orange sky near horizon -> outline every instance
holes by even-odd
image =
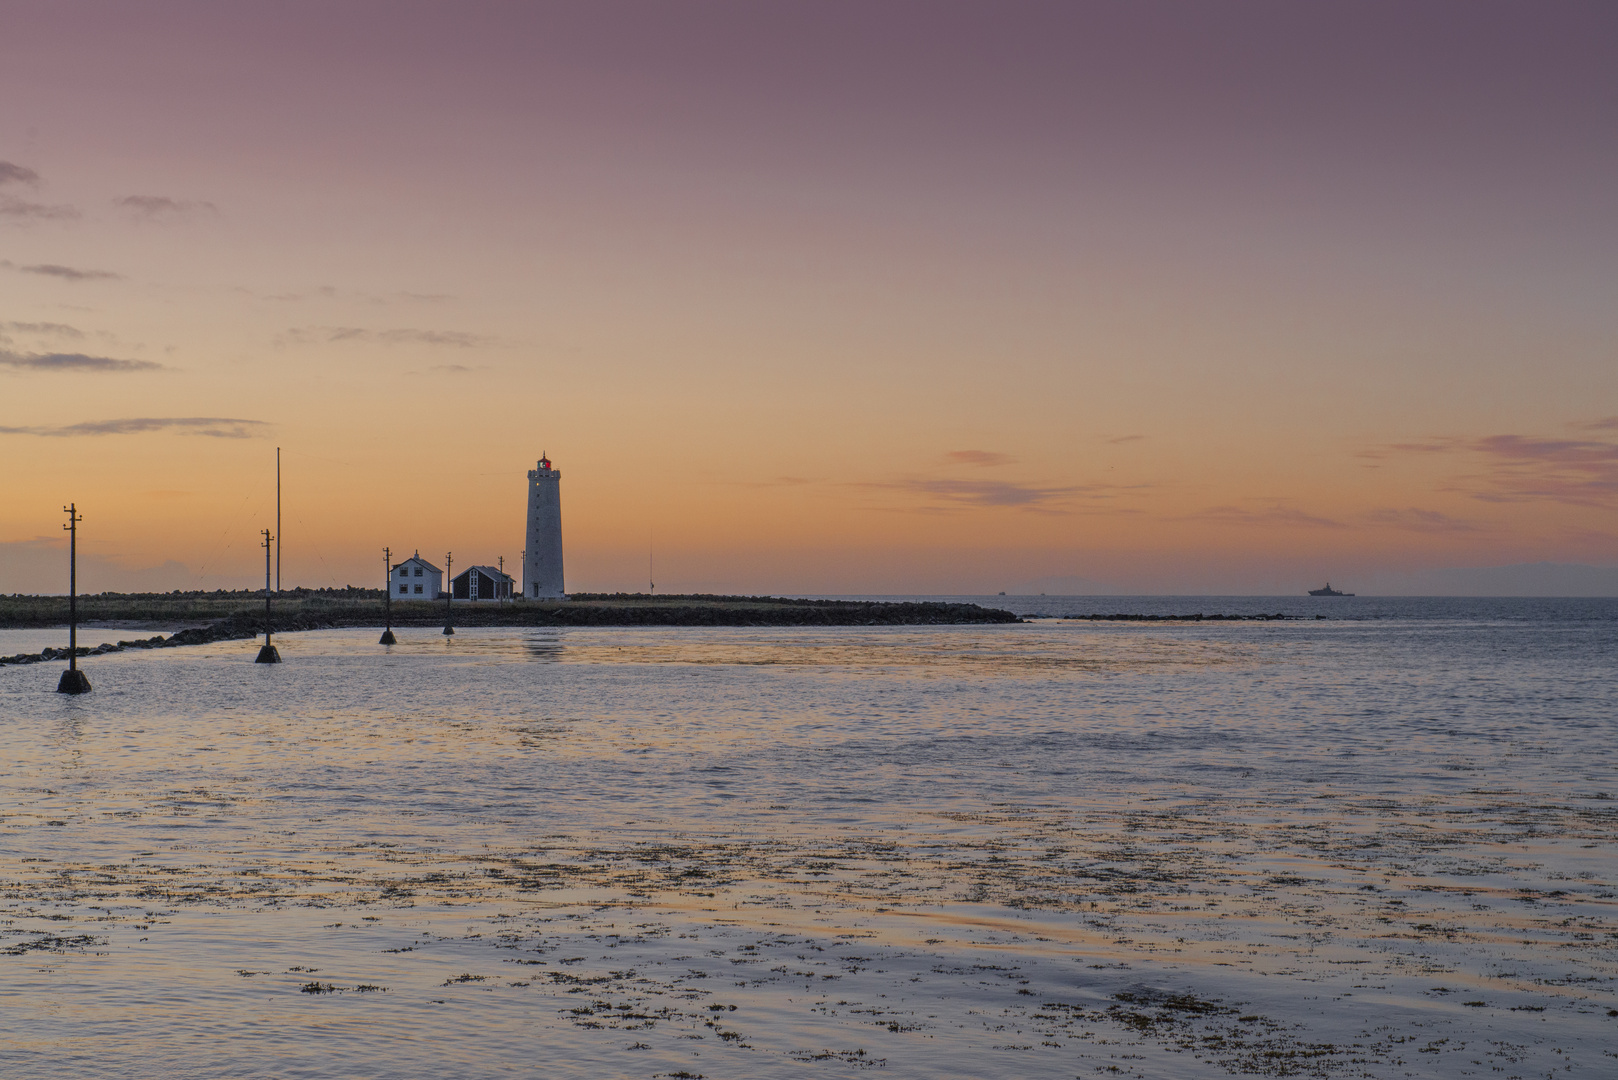
[[[644,589],[650,552],[660,591],[978,594],[1064,581],[1138,592],[1271,592],[1426,568],[1542,561],[1618,564],[1618,213],[1618,151],[1608,123],[1618,77],[1602,57],[1618,21],[1597,6],[1553,5],[1536,17],[1482,4],[1472,33],[1446,42],[1441,17],[1387,4],[1345,10],[1179,5],[1169,23],[1098,7],[933,5],[872,18],[821,6],[428,7],[378,28],[365,6],[258,11],[158,4],[167,17],[136,19],[113,5],[26,5],[0,44],[0,592],[61,592],[61,505],[79,504],[84,591],[254,586],[263,580],[257,529],[273,525],[275,447],[283,448],[286,585],[379,584],[382,546],[461,564],[519,561],[526,470],[546,451],[560,468],[569,590]],[[1327,52],[1287,63],[1288,47],[1325,40]]]

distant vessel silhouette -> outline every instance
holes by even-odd
[[[1324,588],[1313,590],[1309,590],[1308,594],[1312,596],[1353,596],[1356,594],[1350,593],[1346,593],[1334,590],[1328,581]]]

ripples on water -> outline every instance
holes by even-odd
[[[1494,604],[1354,620],[1225,625],[1057,623],[947,628],[571,630],[410,631],[389,651],[362,630],[286,635],[279,668],[252,665],[252,643],[108,655],[86,662],[97,691],[77,700],[53,694],[59,665],[0,669],[0,722],[9,755],[0,784],[0,1068],[26,1076],[790,1076],[874,1071],[903,1076],[1542,1075],[1571,1064],[1589,1076],[1615,1073],[1614,727],[1618,605]]]

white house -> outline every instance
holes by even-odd
[[[496,568],[482,565],[471,567],[460,575],[455,576],[451,582],[452,600],[484,601],[507,600],[512,598],[514,579]]]
[[[390,576],[390,592],[395,599],[437,599],[442,597],[443,570],[421,558],[418,552],[410,558],[395,565]]]

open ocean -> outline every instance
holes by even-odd
[[[278,637],[284,665],[255,666],[251,641],[89,657],[90,696],[55,695],[60,663],[0,669],[0,1075],[36,1077],[825,1077],[1618,1076],[1618,600],[965,597],[1027,615],[1285,613],[1308,618],[1281,622],[1090,623],[1041,618],[1018,625],[759,629],[407,629],[385,650],[372,629],[311,632]],[[0,655],[65,644],[65,631],[3,631]],[[86,646],[135,632],[81,630]]]

